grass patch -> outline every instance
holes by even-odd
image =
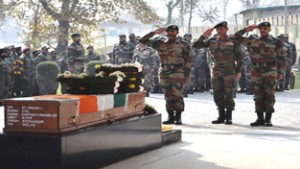
[[[294,71],[295,75],[295,89],[300,89],[300,71]]]

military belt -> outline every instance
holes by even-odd
[[[272,67],[277,65],[276,62],[254,62],[252,63],[253,67]]]
[[[215,63],[214,66],[217,67],[227,67],[234,66],[233,63]]]
[[[172,69],[179,68],[183,68],[183,64],[161,64],[161,67],[167,69]]]

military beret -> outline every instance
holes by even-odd
[[[27,47],[23,49],[22,52],[24,53],[31,50],[30,49],[30,48]]]
[[[263,26],[269,27],[270,29],[271,25],[269,22],[262,22],[258,24],[258,28],[262,27]]]
[[[166,27],[166,31],[174,30],[178,31],[179,30],[178,26],[174,25],[170,25]]]
[[[126,35],[124,34],[120,34],[119,37],[126,37]]]
[[[289,37],[288,34],[283,34],[284,39],[285,38],[288,38]]]
[[[48,50],[50,48],[46,46],[44,46],[40,49],[44,50]]]
[[[21,47],[16,47],[16,51],[21,51]]]
[[[81,36],[80,33],[72,33],[71,37],[73,38],[76,37]]]
[[[87,49],[91,48],[94,49],[93,46],[88,46]]]
[[[283,38],[284,36],[284,34],[280,34],[276,37],[279,38]]]
[[[223,21],[219,23],[214,26],[213,28],[223,27],[227,27],[227,22],[225,21]]]
[[[11,49],[15,49],[15,46],[13,45],[10,46]]]

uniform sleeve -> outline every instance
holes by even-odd
[[[191,48],[188,44],[184,49],[184,54],[185,62],[184,69],[185,73],[185,77],[189,77],[190,75],[190,73],[192,65],[192,59],[191,52]]]
[[[241,47],[240,43],[235,42],[235,50],[236,66],[236,72],[239,73],[240,73],[243,65],[243,60],[242,45]]]
[[[135,63],[137,60],[137,50],[136,48],[133,52],[133,55],[131,63]]]
[[[160,39],[158,38],[150,39],[156,34],[153,32],[151,32],[142,37],[139,41],[142,43],[143,43],[147,44],[154,49],[158,49],[160,45],[159,46],[160,42]]]
[[[242,36],[247,32],[245,27],[244,29],[240,30],[234,34],[233,39],[238,42],[242,44],[247,45],[248,44],[250,40],[247,38]]]
[[[293,66],[296,62],[297,58],[297,52],[295,44],[291,43],[291,48],[292,62]]]
[[[197,41],[193,43],[192,47],[198,48],[202,48],[210,46],[209,45],[209,40],[205,40],[207,39],[203,36],[200,36],[200,37]]]
[[[277,65],[278,73],[282,75],[284,74],[285,70],[285,59],[284,54],[283,43],[280,41],[278,41],[277,46],[276,52],[277,56]]]

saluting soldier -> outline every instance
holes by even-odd
[[[240,77],[241,73],[240,73],[243,61],[242,60],[242,55],[241,46],[226,34],[228,30],[227,23],[225,21],[218,24],[204,32],[200,37],[194,44],[193,46],[197,48],[206,48],[210,51],[213,62],[212,73],[212,84],[213,94],[214,100],[218,108],[219,116],[216,121],[212,121],[212,124],[218,124],[223,123],[228,124],[232,124],[232,112],[235,108],[234,95],[235,88],[234,84],[236,79]],[[210,38],[211,34],[215,28],[218,34]]]
[[[184,110],[183,90],[184,86],[189,80],[190,77],[191,61],[192,60],[190,52],[190,48],[188,44],[180,38],[178,36],[179,30],[177,25],[171,25],[166,28],[160,28],[154,31],[147,34],[139,40],[143,43],[151,42],[153,48],[157,50],[161,64],[159,72],[160,84],[163,90],[166,102],[166,107],[168,114],[168,119],[162,123],[165,124],[174,124],[174,122],[178,125],[182,124],[181,118],[181,114]],[[160,34],[166,31],[167,35],[167,38],[157,38],[150,40],[155,34]],[[173,117],[175,112],[175,118]]]
[[[69,46],[68,47],[68,61],[69,69],[72,73],[77,74],[79,74],[83,72],[84,68],[84,59],[85,51],[83,46],[81,43],[81,35],[78,33],[73,33],[71,36],[71,37],[73,41],[71,45]]]
[[[249,54],[253,65],[253,69],[251,73],[252,80],[254,87],[254,93],[255,111],[257,114],[257,120],[249,125],[253,126],[272,126],[271,120],[272,114],[274,111],[275,97],[276,81],[283,78],[285,66],[285,60],[284,56],[283,43],[279,39],[275,38],[269,34],[271,30],[271,24],[268,22],[263,22],[257,25],[251,25],[235,33],[234,38],[248,47]],[[251,38],[241,37],[244,33],[252,31],[258,27],[260,33],[260,37],[256,38]]]

